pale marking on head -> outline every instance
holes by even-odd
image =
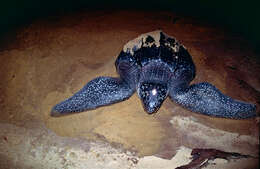
[[[155,106],[155,102],[149,102],[149,105],[150,107],[154,107]]]
[[[152,95],[156,95],[157,94],[157,90],[155,89],[152,90]]]

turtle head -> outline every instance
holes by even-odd
[[[159,83],[147,82],[143,82],[139,84],[137,92],[138,92],[138,95],[142,102],[144,108],[147,113],[150,114],[157,112],[160,107],[167,96],[168,95],[168,91],[167,84],[165,83]]]

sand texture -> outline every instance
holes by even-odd
[[[236,99],[256,104],[259,114],[260,86],[260,63],[258,57],[248,42],[239,35],[229,32],[218,25],[209,24],[195,18],[185,17],[168,12],[130,11],[85,11],[41,19],[19,29],[15,35],[16,39],[11,39],[5,47],[0,47],[0,168],[58,168],[121,169],[171,169],[188,164],[191,160],[191,151],[195,148],[212,148],[228,152],[233,152],[253,156],[258,158],[244,158],[230,161],[219,159],[210,162],[205,168],[242,168],[253,169],[258,167],[259,141],[259,119],[235,120],[211,117],[191,112],[174,103],[168,97],[157,113],[153,115],[146,114],[136,93],[129,99],[123,102],[81,113],[57,118],[50,117],[49,113],[53,106],[79,90],[90,80],[99,76],[117,76],[114,64],[115,60],[125,44],[141,34],[159,29],[174,37],[187,48],[192,56],[197,69],[196,76],[192,83],[207,81],[213,84],[224,93]]]

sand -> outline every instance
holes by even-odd
[[[36,21],[17,30],[15,39],[10,42],[0,52],[0,94],[0,131],[0,168],[110,168],[150,168],[175,168],[190,162],[190,152],[195,148],[213,148],[224,151],[259,156],[259,123],[257,119],[237,120],[210,117],[188,111],[167,99],[162,106],[158,113],[150,116],[145,113],[136,94],[126,101],[82,113],[56,118],[50,117],[49,112],[54,105],[75,93],[90,80],[98,76],[117,76],[114,65],[115,60],[125,43],[143,33],[159,29],[173,36],[186,46],[192,56],[197,69],[197,75],[192,83],[207,81],[213,84],[223,92],[231,97],[256,104],[259,113],[260,83],[260,65],[257,59],[258,54],[254,52],[249,43],[239,35],[230,32],[219,25],[210,24],[198,19],[186,17],[168,12],[112,11],[83,11],[61,16],[50,17]],[[235,168],[240,165],[246,168],[256,168],[259,160],[249,158],[229,161],[219,159],[209,164],[206,168]],[[174,23],[175,18],[180,18]]]

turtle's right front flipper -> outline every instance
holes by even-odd
[[[194,84],[188,87],[177,90],[170,90],[169,94],[172,100],[186,108],[192,111],[212,116],[229,118],[238,119],[250,118],[256,116],[256,106],[252,104],[232,99],[232,98],[223,94],[214,86],[208,83],[200,83],[198,84]]]
[[[136,88],[131,88],[128,84],[119,78],[105,77],[99,77],[95,79],[94,79],[88,83],[78,92],[71,97],[64,101],[54,106],[51,112],[51,116],[60,116],[73,113],[76,112],[81,112],[87,110],[94,109],[98,107],[107,105],[122,101],[127,99],[134,93],[135,89]]]

